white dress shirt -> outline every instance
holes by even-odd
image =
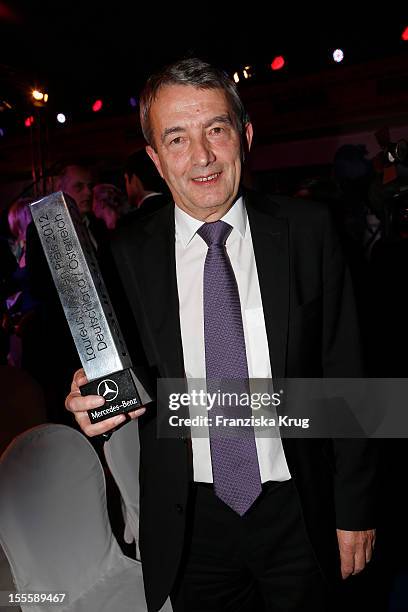
[[[204,264],[208,248],[203,239],[196,232],[204,222],[194,218],[175,206],[177,280],[180,309],[180,321],[186,379],[206,379],[203,302],[203,276]],[[245,207],[241,196],[222,219],[233,227],[226,243],[226,249],[237,281],[242,313],[249,377],[270,380],[272,376],[268,345],[260,290],[250,228]],[[280,437],[275,432],[274,436],[257,435],[255,430],[257,452],[262,482],[288,480],[290,476]],[[195,481],[213,483],[209,436],[195,437],[192,429],[193,468]]]

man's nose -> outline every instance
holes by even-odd
[[[206,166],[211,163],[216,159],[215,155],[211,148],[210,144],[205,137],[201,137],[196,139],[193,143],[192,161],[195,165]]]

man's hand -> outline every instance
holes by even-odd
[[[82,396],[80,392],[79,387],[89,382],[82,368],[75,372],[71,386],[71,392],[67,397],[65,403],[66,409],[72,412],[81,430],[89,437],[100,435],[123,423],[126,419],[124,414],[119,415],[94,424],[91,424],[87,410],[101,407],[105,402],[104,398],[98,395]],[[146,409],[142,407],[127,414],[133,419],[142,415]]]
[[[363,570],[365,566],[371,559],[375,541],[375,530],[359,531],[348,531],[337,529],[337,536],[340,554],[342,579],[345,579],[351,575],[357,574]]]

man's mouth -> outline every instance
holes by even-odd
[[[206,176],[198,177],[191,179],[195,182],[200,183],[209,183],[216,181],[219,176],[220,176],[221,172],[219,172]]]

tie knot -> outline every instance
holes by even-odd
[[[209,223],[205,223],[199,228],[197,232],[200,236],[206,243],[209,247],[215,245],[219,245],[223,246],[227,240],[228,236],[232,230],[232,226],[220,220],[215,222]]]

